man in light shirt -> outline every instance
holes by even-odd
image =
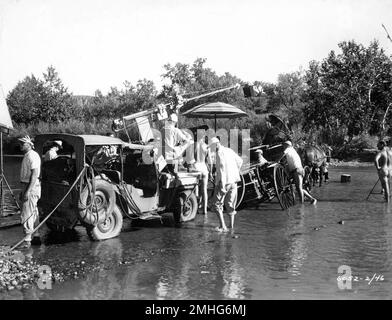
[[[232,149],[222,146],[218,137],[213,137],[209,146],[211,149],[215,148],[216,152],[216,173],[214,197],[214,208],[218,215],[220,225],[215,229],[220,232],[227,232],[228,230],[225,223],[223,215],[223,209],[225,206],[227,213],[231,219],[230,228],[234,231],[234,220],[236,212],[235,208],[237,200],[237,182],[240,181],[240,169],[243,162],[242,158],[235,153]]]
[[[40,174],[41,160],[37,152],[33,150],[34,144],[29,136],[24,137],[19,139],[21,149],[24,154],[21,166],[20,177],[20,181],[22,185],[21,202],[22,200],[21,221],[25,235],[25,243],[22,247],[29,248],[33,239],[38,245],[40,242],[38,230],[34,236],[33,231],[36,225],[38,225],[39,219],[39,215],[37,205],[37,203],[41,195],[41,188],[39,178]]]
[[[164,130],[164,137],[165,159],[167,162],[167,168],[170,173],[176,175],[178,170],[178,164],[179,160],[187,148],[193,143],[193,139],[178,128],[176,126],[178,119],[177,115],[174,113],[170,115],[168,120],[166,120]]]
[[[308,190],[303,189],[303,179],[305,174],[300,157],[297,152],[292,145],[291,141],[286,141],[283,143],[284,151],[284,155],[287,161],[287,168],[289,172],[289,175],[293,177],[301,203],[305,202],[304,201],[304,195],[309,198],[312,204],[316,204],[317,200],[309,194]]]

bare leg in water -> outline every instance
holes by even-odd
[[[208,195],[207,191],[208,179],[208,172],[207,174],[203,174],[202,179],[201,185],[202,193],[201,191],[202,200],[202,204],[203,214],[207,214]]]
[[[388,170],[386,169],[381,168],[378,172],[379,178],[381,183],[384,196],[386,202],[389,202],[389,196],[390,192],[389,187],[389,179]]]
[[[303,177],[300,173],[296,172],[294,174],[294,179],[299,197],[301,203],[304,203],[304,196],[305,196],[310,199],[311,203],[314,204],[318,201],[313,197],[310,194],[307,190],[303,189]]]

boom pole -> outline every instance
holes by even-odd
[[[176,111],[180,110],[183,105],[188,102],[197,100],[206,97],[211,96],[218,93],[241,87],[239,83],[236,84],[225,88],[218,89],[204,94],[203,94],[190,98],[182,98],[181,103],[176,106],[173,106],[172,103],[164,104],[160,104],[153,108],[122,117],[122,119],[117,119],[113,121],[113,130],[116,132],[127,129],[127,127],[124,122],[141,117],[147,116],[153,114],[157,114],[160,121],[168,117],[167,113],[168,107],[172,111]]]

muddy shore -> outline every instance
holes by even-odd
[[[374,163],[369,161],[362,161],[358,159],[350,160],[345,160],[331,159],[330,166],[331,167],[369,167],[374,166]]]

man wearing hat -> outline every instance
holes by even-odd
[[[216,149],[216,173],[214,197],[213,202],[215,211],[217,212],[220,223],[220,225],[215,229],[220,232],[228,232],[223,216],[223,208],[225,207],[231,218],[231,229],[234,230],[234,220],[236,212],[235,208],[237,200],[237,182],[240,181],[240,171],[243,161],[241,157],[235,153],[232,149],[222,146],[219,138],[213,137],[208,147],[212,150]]]
[[[268,160],[265,159],[263,155],[263,150],[261,149],[257,149],[255,152],[257,156],[257,160],[259,165],[262,166],[266,165],[267,163],[268,165]]]
[[[39,217],[37,203],[41,195],[41,188],[39,178],[40,174],[41,160],[37,152],[33,150],[34,144],[29,136],[25,136],[25,137],[18,139],[20,143],[20,147],[24,155],[21,166],[20,177],[20,181],[22,185],[21,202],[22,200],[21,221],[25,235],[25,240],[24,247],[29,247],[33,238],[33,233],[34,227],[39,223]],[[34,237],[34,241],[39,242],[40,243],[38,230]]]
[[[286,141],[283,143],[284,151],[284,156],[286,157],[288,170],[290,175],[293,176],[297,191],[299,195],[300,201],[302,204],[304,201],[304,195],[309,198],[312,204],[316,204],[317,200],[313,197],[310,194],[307,190],[303,189],[303,179],[305,174],[300,157],[297,152],[292,145],[291,141]]]
[[[54,140],[56,141],[53,141],[51,148],[46,152],[44,157],[44,161],[48,161],[56,159],[58,156],[57,152],[61,149],[62,149],[62,141],[58,140]]]

